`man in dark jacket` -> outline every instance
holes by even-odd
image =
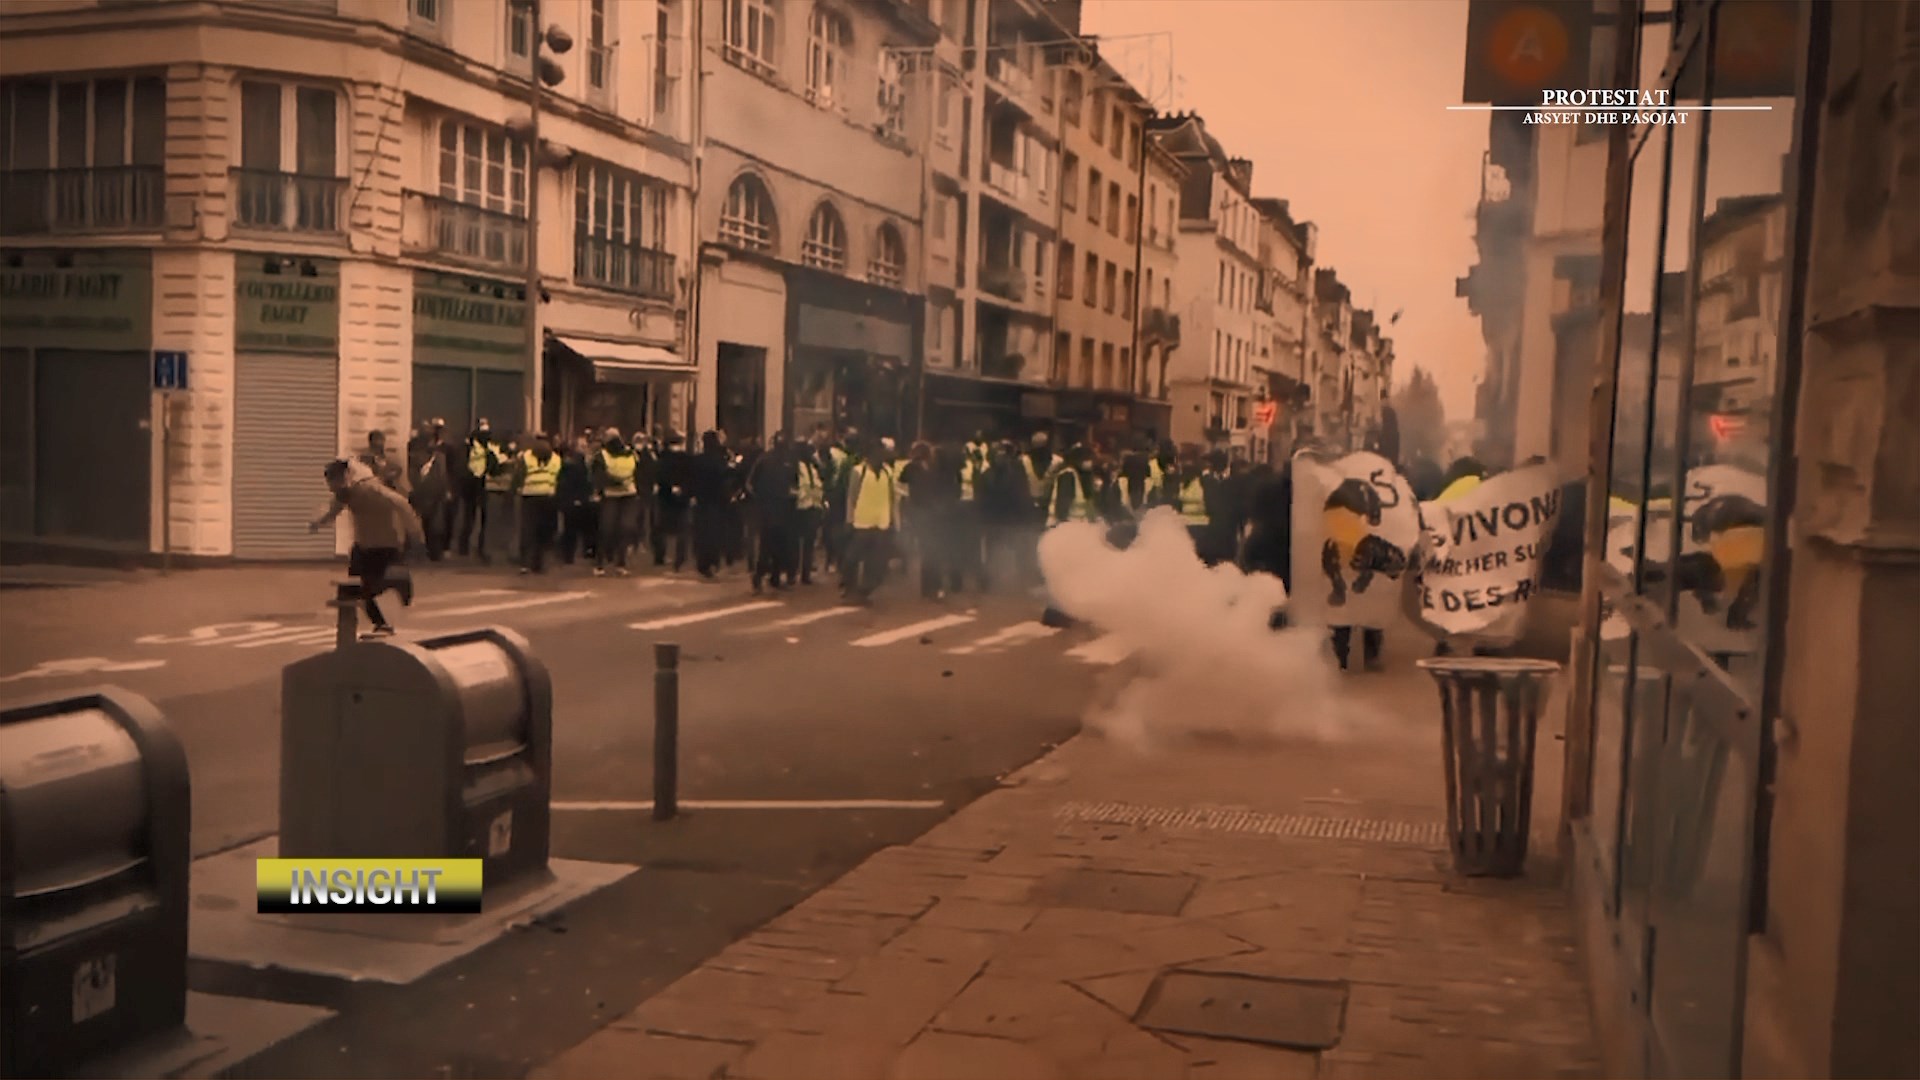
[[[908,494],[908,520],[915,535],[920,554],[920,582],[923,598],[942,599],[950,587],[956,592],[965,587],[955,553],[955,545],[964,452],[954,445],[937,448],[927,447],[902,472],[903,485]]]
[[[676,432],[668,434],[664,451],[659,456],[656,473],[654,526],[650,538],[655,566],[665,566],[670,542],[672,549],[672,568],[676,571],[683,569],[688,561],[690,545],[690,513],[693,478],[693,462],[691,454],[686,450],[684,437]]]
[[[410,441],[407,452],[408,464],[407,469],[411,482],[410,502],[423,525],[426,553],[430,561],[440,561],[447,547],[450,535],[448,512],[451,496],[444,441],[444,421],[434,420]]]
[[[713,579],[727,554],[726,532],[732,501],[732,459],[716,431],[703,432],[701,450],[691,463],[689,490],[692,504],[692,533],[696,570],[704,578]]]
[[[590,464],[587,459],[589,447],[586,439],[580,437],[564,453],[556,490],[556,503],[562,530],[558,545],[558,553],[563,564],[572,565],[577,556],[592,561],[594,554],[597,527],[595,495]]]
[[[797,546],[794,528],[798,512],[795,455],[785,432],[777,432],[769,449],[759,455],[747,479],[747,497],[756,547],[752,554],[752,591],[760,593],[765,582],[777,590],[792,587],[799,569],[794,565]]]
[[[983,577],[988,588],[996,578],[997,567],[1007,566],[1017,582],[1025,569],[1028,557],[1021,554],[1021,546],[1030,541],[1029,522],[1036,509],[1019,452],[1012,442],[1002,442],[991,454],[983,483],[981,517],[986,536],[986,570]]]

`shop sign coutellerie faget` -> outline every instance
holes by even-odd
[[[527,359],[526,316],[523,287],[421,271],[415,275],[413,308],[414,326],[414,363],[424,364],[522,370]]]
[[[100,351],[146,351],[151,345],[152,283],[150,259],[142,254],[114,252],[79,252],[60,254],[33,252],[20,255],[20,265],[0,265],[0,345]]]
[[[260,260],[242,255],[238,268],[236,284],[236,351],[337,354],[339,345],[340,308],[338,264],[323,260]]]

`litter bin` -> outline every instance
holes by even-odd
[[[0,1078],[72,1075],[89,1060],[182,1027],[185,1021],[190,859],[190,780],[185,752],[150,701],[114,688],[102,688],[0,710]]]
[[[392,639],[358,642],[291,664],[283,671],[280,858],[482,858],[486,885],[544,871],[548,865],[551,763],[551,689],[547,672],[518,634],[490,627],[412,641]]]
[[[1528,848],[1538,719],[1550,678],[1561,666],[1546,660],[1483,657],[1421,659],[1418,664],[1435,678],[1440,690],[1449,841],[1456,870],[1467,876],[1514,877],[1522,872]]]

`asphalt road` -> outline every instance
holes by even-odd
[[[554,856],[641,865],[641,872],[408,987],[392,988],[196,966],[195,989],[328,1005],[342,1015],[246,1064],[240,1075],[514,1077],[563,1050],[884,845],[906,842],[1075,731],[1101,665],[1073,655],[1087,639],[1035,626],[1038,603],[1022,595],[923,601],[897,581],[869,608],[847,608],[826,585],[756,598],[738,577],[711,584],[686,576],[596,579],[567,569],[537,579],[474,571],[423,571],[420,602],[395,617],[404,634],[501,625],[525,635],[554,682]],[[194,850],[203,855],[275,831],[280,668],[330,646],[327,570],[209,569],[92,588],[7,591],[0,698],[42,697],[109,682],[154,699],[181,735],[194,770]],[[652,645],[659,640],[682,645],[680,798],[748,805],[692,810],[664,825],[623,804],[651,799]]]

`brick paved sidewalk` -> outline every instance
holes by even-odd
[[[1398,716],[1393,734],[1367,745],[1185,748],[1150,759],[1083,735],[909,845],[887,849],[535,1073],[550,1080],[638,1077],[770,1080],[1123,1080],[1135,1078],[1590,1076],[1598,1071],[1567,913],[1550,875],[1560,742],[1543,730],[1533,877],[1515,882],[1454,880],[1443,852],[1436,695],[1404,659],[1390,673],[1355,677],[1354,692]],[[1152,1030],[1157,1010],[1209,997],[1252,1033],[1332,1045],[1318,1051]],[[1314,985],[1226,982],[1193,994],[1170,971],[1312,980]],[[1230,996],[1246,989],[1294,992],[1291,1005]]]

